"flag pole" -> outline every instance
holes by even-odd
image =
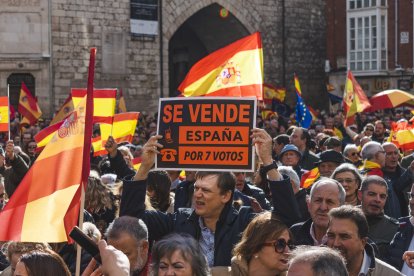
[[[83,155],[83,159],[81,187],[81,192],[83,196],[81,196],[80,211],[79,209],[80,215],[79,228],[83,229],[82,228],[83,222],[84,202],[84,193],[87,187],[88,178],[90,173],[90,155],[91,145],[93,118],[93,111],[94,107],[93,98],[94,76],[95,66],[95,59],[97,48],[90,48],[90,57],[88,71],[88,77],[86,98],[86,102],[84,138]],[[78,276],[80,275],[81,251],[79,246],[78,246],[76,262],[76,268],[75,275]]]
[[[8,107],[8,140],[10,140],[10,99],[9,101],[10,97],[9,86],[10,86],[8,83],[7,87],[7,91]]]

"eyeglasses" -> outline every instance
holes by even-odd
[[[407,192],[407,196],[408,194],[409,199],[413,199],[414,198],[414,194],[410,192]]]
[[[365,130],[370,131],[374,131],[374,129],[372,128],[368,128]]]
[[[357,152],[353,152],[349,155],[354,156],[358,155],[358,153]]]
[[[287,245],[289,249],[292,250],[295,248],[295,245],[292,244],[291,241],[287,241],[284,239],[279,239],[274,242],[268,242],[263,244],[263,245],[268,246],[274,246],[275,252],[282,253],[283,253]]]
[[[343,183],[343,182],[348,183],[353,183],[356,179],[347,178],[345,179],[336,179],[338,182]]]
[[[29,149],[36,149],[37,146],[28,146]]]

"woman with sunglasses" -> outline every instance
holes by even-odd
[[[277,275],[285,275],[288,268],[288,255],[293,248],[291,241],[292,236],[287,226],[279,220],[273,217],[270,212],[263,212],[254,218],[249,224],[243,233],[241,240],[234,248],[233,253],[232,266],[231,264],[232,275],[239,275],[243,276],[252,275],[272,276]]]

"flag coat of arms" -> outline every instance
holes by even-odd
[[[258,100],[262,100],[263,88],[263,61],[262,46],[260,34],[256,32],[212,53],[199,61],[192,67],[184,80],[177,89],[186,97],[193,96],[222,96],[245,97],[257,97]]]
[[[22,82],[19,99],[18,111],[22,116],[23,117],[21,123],[21,125],[27,124],[30,125],[34,125],[40,117],[41,117],[42,113],[36,99],[34,98],[24,83]]]
[[[356,80],[353,75],[349,69],[346,81],[344,94],[343,101],[343,108],[345,112],[345,119],[344,126],[348,126],[354,123],[356,113],[359,113],[371,107],[370,103],[367,97],[361,87]]]

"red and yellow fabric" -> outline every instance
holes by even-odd
[[[263,101],[268,104],[270,103],[271,104],[273,100],[276,100],[280,102],[284,102],[286,95],[286,89],[284,88],[277,88],[269,84],[263,84]]]
[[[120,91],[120,95],[118,105],[118,113],[123,113],[127,112],[126,104],[125,99],[123,95],[123,93],[121,89]]]
[[[411,150],[414,148],[414,126],[412,122],[408,122],[404,121],[403,122],[399,122],[397,123],[393,122],[392,125],[392,129],[391,133],[389,137],[389,141],[393,143],[399,148],[400,148],[404,151]]]
[[[378,110],[390,108],[394,108],[405,105],[412,106],[414,105],[414,95],[401,90],[395,89],[390,90],[386,90],[376,94],[369,99],[371,106],[367,111],[372,112]]]
[[[376,175],[382,177],[383,177],[383,172],[380,164],[368,160],[364,160],[362,167],[360,169],[363,173],[365,175]]]
[[[271,110],[265,109],[266,110],[262,110],[262,119],[267,120],[274,119],[272,118],[277,118],[278,116],[277,112]]]
[[[50,124],[50,126],[55,124],[59,122],[64,120],[74,109],[74,107],[71,95],[70,94],[59,110],[53,118]]]
[[[371,107],[368,99],[364,92],[358,83],[355,79],[351,71],[349,69],[346,81],[344,94],[343,101],[343,108],[345,112],[345,119],[344,126],[348,126],[354,123],[356,113],[359,113]]]
[[[318,167],[316,167],[311,170],[303,174],[301,180],[300,184],[301,188],[305,188],[307,189],[311,187],[316,180],[320,177],[320,173]]]
[[[178,89],[185,97],[196,96],[222,96],[245,97],[257,97],[258,100],[262,100],[263,88],[263,63],[262,44],[260,34],[256,32],[210,54],[199,61],[194,65],[178,88]]]
[[[101,136],[92,141],[92,145],[94,149],[94,156],[98,156],[103,155],[107,153],[104,146],[109,136],[112,136],[117,143],[126,142],[131,142],[135,131],[139,115],[139,112],[129,112],[116,114],[114,116],[113,125],[105,124],[100,124],[100,128]]]
[[[138,170],[141,165],[142,161],[141,157],[137,157],[133,159],[132,158],[132,162],[134,170],[138,171]]]
[[[0,132],[8,132],[9,130],[9,117],[10,113],[9,112],[8,97],[6,96],[2,97],[0,97]]]
[[[39,156],[19,185],[0,215],[0,241],[6,241],[11,240],[29,242],[62,242],[67,241],[67,234],[72,227],[78,223],[79,205],[74,203],[79,202],[82,169],[83,165],[84,137],[86,101],[82,101],[74,112],[64,122]]]
[[[23,125],[27,124],[30,125],[34,125],[40,117],[41,117],[42,113],[39,106],[38,107],[37,101],[32,95],[24,83],[22,81],[20,92],[18,108],[18,112],[22,115],[22,119],[20,124]]]
[[[116,89],[94,89],[94,103],[93,123],[104,123],[111,124],[113,117],[115,113],[116,99]],[[71,88],[71,92],[73,104],[76,108],[82,98],[86,95],[86,89]]]
[[[51,125],[50,126],[45,128],[40,131],[34,136],[34,140],[35,140],[37,145],[36,152],[41,152],[44,148],[52,139],[55,134],[59,129],[64,122],[65,121],[60,121],[55,124]]]

